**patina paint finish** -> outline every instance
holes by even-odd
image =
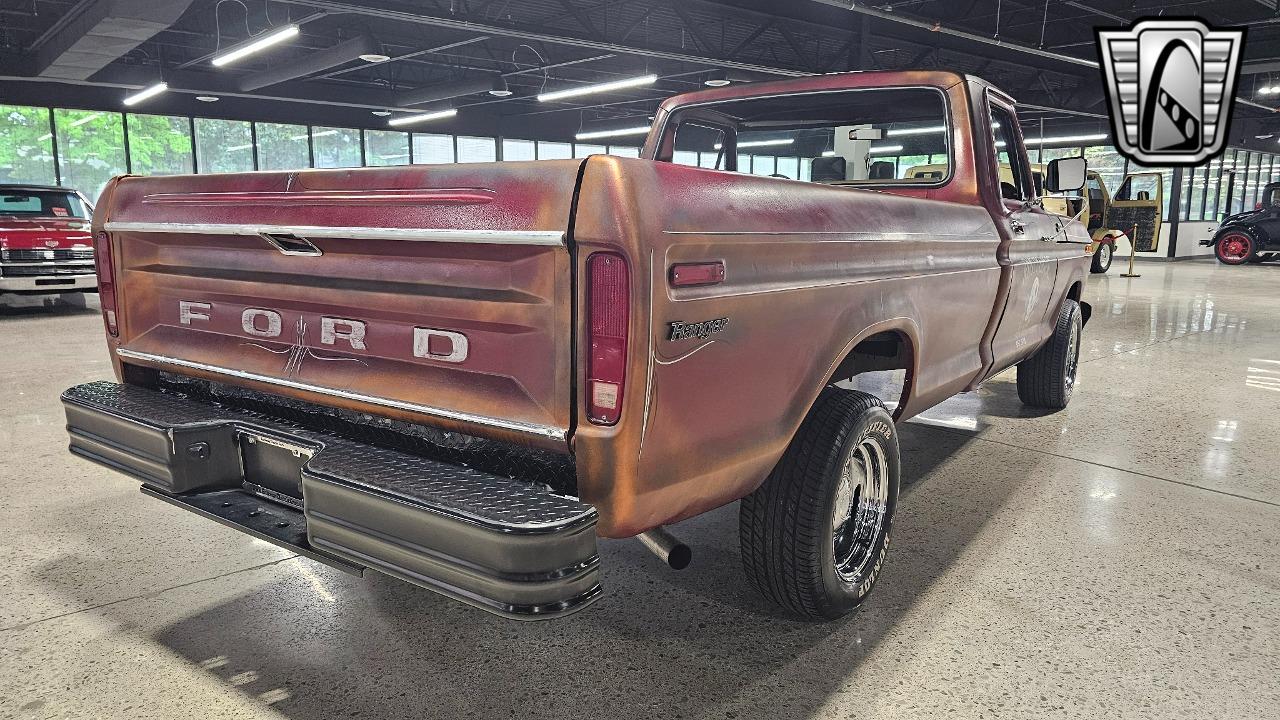
[[[1089,265],[1084,227],[1001,198],[987,104],[1009,100],[982,81],[943,71],[831,75],[710,90],[670,99],[660,108],[641,160],[596,155],[587,160],[119,179],[104,192],[94,231],[114,222],[349,228],[352,235],[374,236],[358,229],[449,230],[470,233],[500,231],[542,243],[308,237],[322,256],[286,256],[255,233],[114,232],[121,315],[120,337],[107,340],[136,363],[170,370],[163,357],[295,381],[291,387],[189,367],[178,371],[297,398],[575,454],[580,498],[598,508],[598,533],[621,538],[723,505],[754,491],[777,461],[814,400],[853,347],[874,334],[894,332],[907,346],[907,379],[896,418],[908,418],[1035,352],[1050,335],[1057,308],[1070,293],[1077,297]],[[769,94],[902,86],[939,88],[949,102],[953,176],[943,186],[857,189],[672,165],[670,116],[686,105]],[[589,422],[584,401],[587,369],[585,262],[598,250],[622,255],[628,265],[630,298],[626,385],[619,421],[608,427]],[[414,332],[425,328],[463,334],[469,347],[465,363],[414,353]],[[725,278],[716,284],[673,288],[668,278],[676,263],[723,262]],[[364,350],[344,341],[322,344],[320,330],[325,317],[362,322]],[[243,313],[254,308],[278,313],[282,332],[268,339],[244,332]],[[180,323],[180,300],[211,305],[199,328]],[[283,356],[299,339],[311,356],[288,368]],[[400,401],[401,408],[351,398],[351,394]],[[353,391],[340,398],[298,385]],[[564,242],[544,243],[547,232],[564,234]],[[672,335],[675,322],[698,331]]]

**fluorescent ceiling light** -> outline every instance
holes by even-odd
[[[198,95],[195,99],[199,101],[209,103],[216,102],[220,99],[216,96],[204,95]]]
[[[905,146],[899,145],[888,145],[890,146],[873,147],[869,149],[868,154],[879,154],[899,152],[903,150]]]
[[[794,138],[788,138],[784,139],[778,139],[740,142],[735,146],[739,149],[750,147],[762,147],[773,146],[790,145],[794,143]],[[722,148],[722,143],[716,143],[713,147],[717,150]]]
[[[77,127],[85,124],[99,117],[102,113],[96,112],[70,123],[69,127]]]
[[[371,112],[372,114],[379,117],[387,117],[393,114],[389,111],[385,110],[376,110]]]
[[[600,84],[590,85],[539,94],[536,100],[544,102],[627,88],[653,84],[657,80],[657,76],[653,74],[643,76],[614,81]]]
[[[615,137],[634,135],[646,134],[651,130],[649,125],[617,129],[580,132],[575,135],[575,140],[586,140]]]
[[[390,56],[379,53],[368,53],[366,54],[362,54],[358,56],[359,59],[370,63],[380,63],[390,61]]]
[[[1050,137],[1040,138],[1031,138],[1026,140],[1026,144],[1031,145],[1041,145],[1054,143],[1081,142],[1099,140],[1104,140],[1108,138],[1107,133],[1094,134]]]
[[[456,116],[457,109],[449,109],[394,118],[388,121],[388,126],[399,126]]]
[[[836,152],[833,150],[822,151],[821,155],[824,157],[832,157],[836,155]]]
[[[168,86],[166,82],[159,82],[123,99],[123,104],[127,106],[132,106],[150,98],[168,91]]]
[[[229,64],[274,45],[297,36],[299,32],[298,25],[291,25],[266,33],[234,49],[214,57],[210,62],[216,67],[221,67]]]

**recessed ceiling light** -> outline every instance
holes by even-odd
[[[376,111],[371,111],[373,115],[380,117],[386,117],[392,115],[391,111],[383,110],[374,110]]]
[[[726,72],[722,70],[718,70],[710,72],[704,81],[704,85],[711,87],[721,87],[729,85],[730,81],[727,76]]]
[[[507,97],[513,94],[503,76],[497,76],[493,79],[491,87],[488,91],[490,95],[497,97]]]
[[[390,61],[390,56],[379,53],[368,53],[366,54],[362,54],[357,57],[362,60],[371,63],[380,63]]]
[[[216,102],[220,99],[216,96],[204,95],[198,95],[195,99],[199,101],[209,103]]]

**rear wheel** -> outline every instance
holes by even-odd
[[[764,484],[754,493],[742,500],[740,512],[740,541],[745,573],[761,593],[792,613],[813,620],[835,619],[855,609],[872,590],[889,546],[889,534],[900,483],[899,446],[893,420],[878,399],[861,392],[829,388],[822,393],[779,462]]]
[[[1251,233],[1242,229],[1232,229],[1218,237],[1215,242],[1215,254],[1220,263],[1231,265],[1240,265],[1256,257],[1256,252],[1258,245]]]
[[[1058,409],[1066,407],[1073,392],[1077,377],[1082,320],[1080,305],[1075,300],[1067,299],[1061,306],[1054,331],[1048,342],[1033,355],[1017,365],[1017,386],[1020,399],[1027,405]]]
[[[1092,260],[1091,272],[1097,274],[1106,273],[1111,265],[1113,257],[1114,247],[1110,242],[1101,242],[1096,250]]]

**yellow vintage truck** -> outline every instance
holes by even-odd
[[[1043,207],[1048,213],[1085,221],[1094,247],[1091,273],[1106,273],[1117,251],[1127,254],[1132,228],[1137,227],[1137,250],[1154,251],[1158,246],[1163,200],[1163,178],[1159,172],[1134,172],[1126,175],[1118,192],[1113,197],[1101,175],[1095,171],[1088,171],[1085,194],[1043,193],[1045,165],[1032,163],[1032,178]],[[919,165],[909,169],[905,176],[910,178],[941,177],[946,169],[944,165]],[[1012,175],[1007,164],[1000,167],[1000,183],[1012,183]]]

